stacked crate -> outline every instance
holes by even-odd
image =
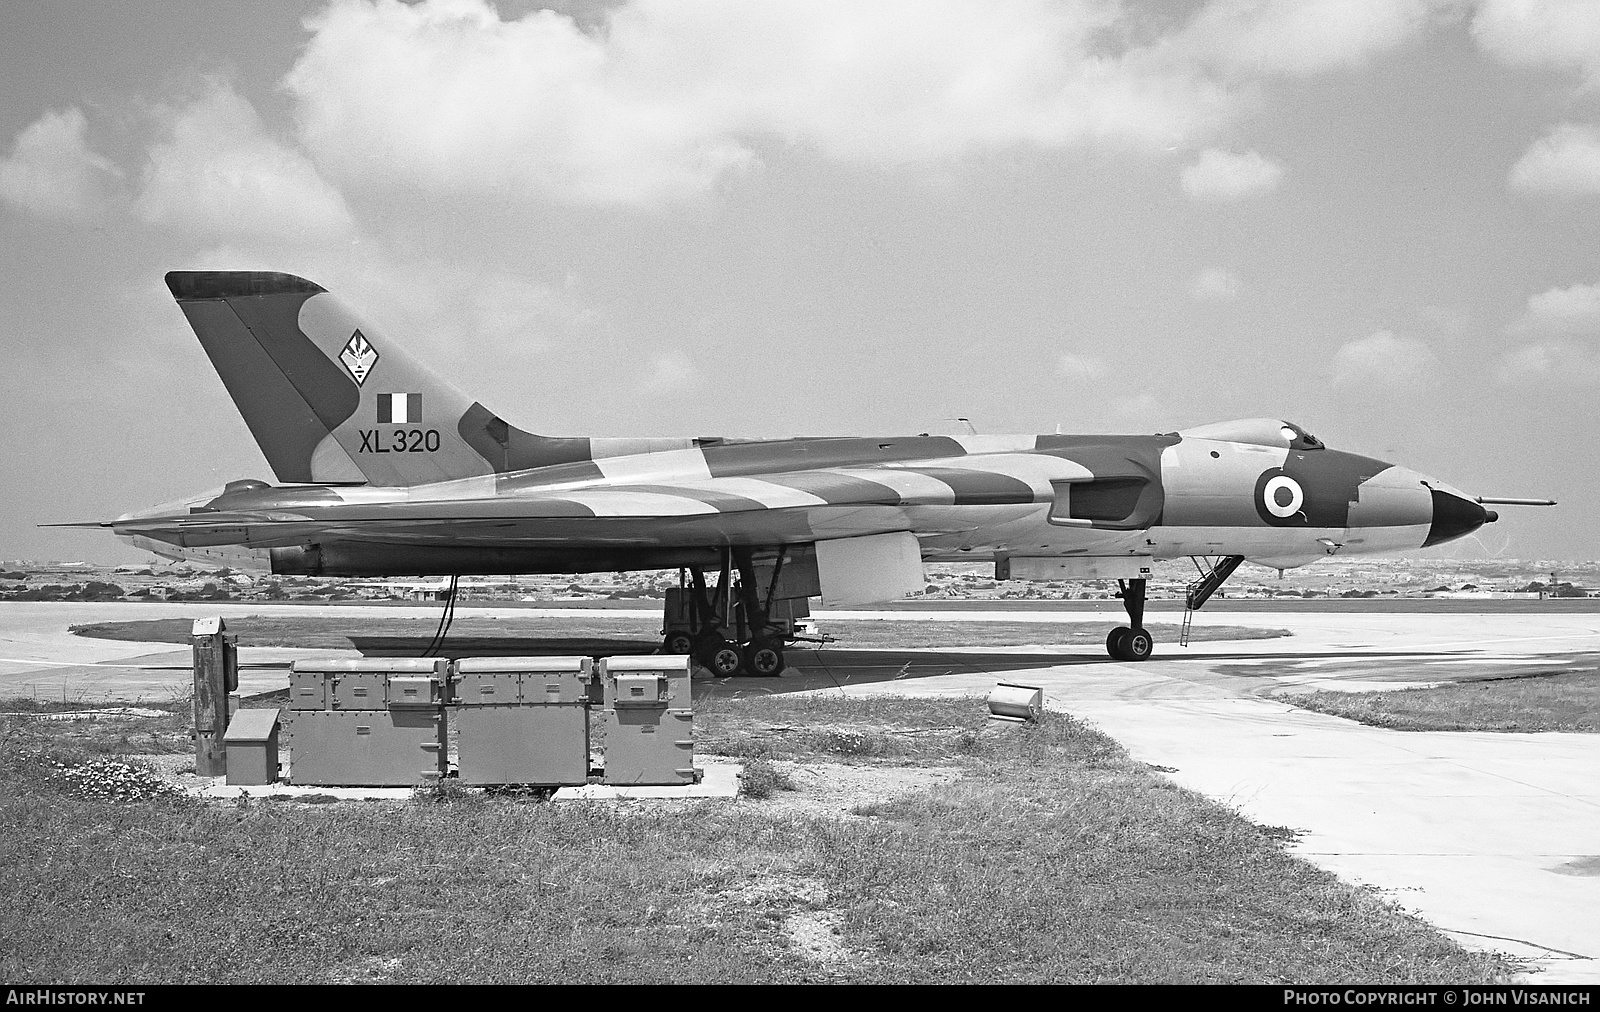
[[[605,783],[613,785],[683,785],[695,783],[689,658],[679,655],[604,658],[600,661],[606,719],[605,744]]]
[[[463,659],[454,664],[448,722],[456,733],[458,778],[464,785],[513,784],[537,786],[583,785],[589,772],[589,723],[591,664],[589,657],[497,657]]]
[[[447,662],[441,659],[363,658],[348,660],[296,661],[291,665],[289,714],[291,720],[290,782],[297,785],[348,786],[412,786],[441,777],[446,771],[444,701],[447,688]]]

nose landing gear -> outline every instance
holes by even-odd
[[[1135,662],[1147,660],[1153,654],[1153,639],[1142,623],[1146,599],[1147,580],[1143,579],[1118,580],[1120,598],[1128,615],[1130,625],[1116,628],[1107,637],[1106,646],[1108,654],[1114,659]],[[1244,560],[1243,556],[1225,556],[1208,565],[1202,565],[1199,558],[1194,559],[1202,577],[1188,586],[1185,601],[1186,607],[1179,644],[1187,647],[1192,613],[1202,607],[1232,574]]]
[[[1138,662],[1148,659],[1153,654],[1153,638],[1143,626],[1143,617],[1146,598],[1147,579],[1118,580],[1119,588],[1118,597],[1122,600],[1130,625],[1116,628],[1109,635],[1106,642],[1107,653],[1115,660]]]

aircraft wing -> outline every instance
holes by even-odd
[[[119,533],[138,534],[188,545],[245,543],[257,547],[277,547],[328,539],[399,544],[469,543],[484,546],[689,546],[748,542],[793,544],[906,530],[937,534],[943,524],[929,524],[929,508],[988,506],[996,509],[950,515],[948,531],[1019,517],[1052,500],[1051,481],[1089,477],[1087,468],[1060,457],[1032,454],[992,454],[900,465],[800,470],[767,475],[553,488],[503,487],[471,497],[362,502],[355,492],[351,500],[271,509],[204,512],[133,518],[113,523]]]

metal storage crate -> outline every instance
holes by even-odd
[[[341,710],[301,711],[295,716],[289,780],[296,785],[346,786],[415,786],[443,775],[446,768],[443,714],[440,708],[396,708],[385,710]]]
[[[600,662],[606,710],[605,783],[616,785],[682,785],[694,782],[692,716],[689,658],[679,655],[605,658]]]
[[[589,686],[592,662],[586,657],[506,657],[502,658],[463,658],[453,666],[449,721],[456,733],[458,779],[465,784],[524,784],[542,786],[580,785],[586,782],[589,765]]]
[[[327,786],[411,786],[444,774],[446,768],[444,700],[448,691],[447,661],[405,658],[364,658],[296,661],[291,665],[289,711],[290,781],[295,784]]]

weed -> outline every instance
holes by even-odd
[[[893,736],[881,731],[849,728],[829,729],[804,732],[804,738],[815,751],[849,757],[860,756],[884,757],[902,754],[905,746]]]
[[[761,799],[769,797],[777,791],[794,791],[798,789],[793,780],[785,773],[774,766],[771,761],[763,758],[754,758],[746,761],[739,776],[741,794],[750,798]]]
[[[120,802],[130,802],[181,797],[182,793],[142,765],[99,758],[80,763],[44,760],[55,768],[46,774],[46,780],[58,791],[81,799]]]
[[[412,797],[414,802],[428,804],[456,805],[466,803],[481,803],[484,799],[484,793],[480,790],[470,788],[454,776],[430,778],[415,788]]]
[[[963,731],[954,739],[953,748],[958,755],[967,756],[980,756],[986,754],[989,750],[989,744],[980,733],[973,731]]]

